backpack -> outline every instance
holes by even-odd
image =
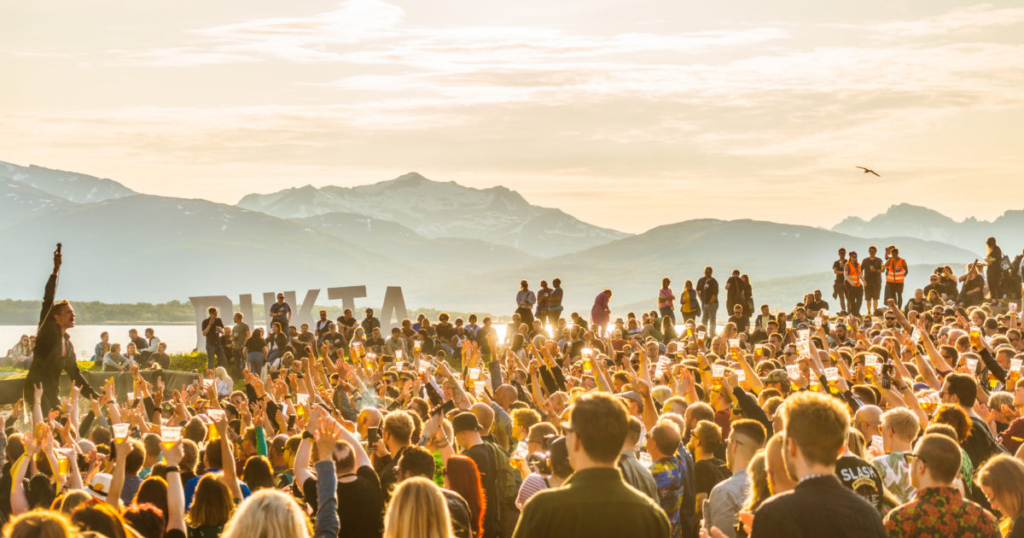
[[[1008,256],[1004,255],[1001,264],[1001,269],[1006,272],[1012,272],[1012,266],[1011,261]]]
[[[493,443],[489,442],[483,443],[490,449],[495,462],[496,476],[496,487],[499,497],[500,504],[504,506],[513,505],[518,495],[518,489],[515,477],[515,472],[509,462],[509,456],[499,447]]]

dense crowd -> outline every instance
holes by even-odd
[[[612,290],[599,292],[589,315],[564,314],[562,282],[520,283],[513,320],[502,340],[488,318],[404,320],[385,337],[371,310],[359,321],[349,311],[334,321],[323,312],[313,326],[291,327],[291,310],[280,296],[269,332],[248,326],[239,313],[227,327],[213,308],[203,327],[210,368],[196,383],[170,391],[161,378],[142,374],[160,362],[130,359],[113,367],[134,379],[134,391],[121,398],[110,383],[93,389],[78,372],[66,330],[75,323],[71,304],[53,302],[59,253],[43,305],[25,403],[16,404],[5,425],[0,500],[5,536],[361,537],[444,538],[456,537],[933,536],[1024,536],[1024,384],[1019,259],[1009,263],[990,239],[988,258],[957,277],[950,268],[937,268],[928,286],[902,301],[908,266],[893,246],[860,260],[843,249],[834,267],[836,311],[818,289],[787,312],[754,307],[749,277],[735,270],[720,288],[711,268],[676,294],[665,277],[649,312],[613,317]],[[75,384],[65,399],[44,371],[65,369]],[[718,325],[719,291],[724,295],[729,319]]]

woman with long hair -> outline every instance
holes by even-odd
[[[139,488],[133,501],[133,504],[151,504],[160,509],[163,514],[168,514],[168,487],[167,483],[163,478],[156,476],[150,476],[143,481]]]
[[[449,511],[443,495],[438,487],[432,482],[424,478],[417,477],[403,481],[396,489],[386,512],[384,538],[453,538],[453,533]],[[459,456],[452,456],[451,460]],[[479,536],[478,531],[473,534]]]
[[[992,507],[1001,514],[1000,529],[1005,538],[1024,538],[1024,463],[1009,455],[999,455],[990,459],[978,472],[976,483],[981,488]]]
[[[142,363],[142,357],[135,343],[130,341],[126,346],[126,351],[125,355],[124,355],[128,362],[128,366],[140,367]]]
[[[268,459],[263,456],[256,455],[249,457],[245,464],[242,475],[242,480],[250,489],[254,493],[259,490],[264,489],[274,489],[276,486],[272,467]]]
[[[220,535],[224,526],[229,520],[234,509],[234,504],[231,493],[227,486],[223,484],[216,473],[211,473],[203,476],[197,486],[191,507],[186,517],[186,521],[189,528],[189,536],[196,538],[213,538]]]
[[[231,393],[233,391],[234,383],[227,371],[223,366],[218,366],[215,371],[217,393],[220,398],[227,398]]]
[[[484,493],[477,465],[472,459],[465,456],[453,455],[448,460],[444,472],[444,480],[445,488],[460,494],[467,502],[470,509],[474,535],[478,536],[482,531],[483,524],[486,508]]]
[[[249,370],[259,376],[267,358],[268,346],[266,341],[263,337],[263,328],[255,328],[243,347],[243,354],[246,358]]]
[[[771,496],[771,492],[767,474],[765,452],[759,452],[750,462],[747,469],[749,478],[749,486],[745,501],[739,513],[740,529],[736,536],[748,536],[753,522],[753,515],[762,503]]]
[[[265,489],[254,494],[244,501],[225,527],[222,536],[224,538],[308,538],[312,532],[310,520],[295,501],[287,495],[277,491]]]
[[[117,510],[109,504],[93,500],[79,506],[71,515],[71,522],[82,531],[91,531],[108,538],[126,538],[134,535],[126,527],[126,522]]]

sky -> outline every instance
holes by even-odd
[[[958,219],[974,216],[991,220],[1024,197],[1024,6],[1019,2],[954,2],[946,0],[868,0],[841,3],[810,0],[737,0],[711,3],[674,0],[522,0],[504,3],[476,0],[363,0],[283,2],[268,0],[51,0],[40,2],[0,1],[0,160],[68,170],[114,179],[140,192],[234,203],[249,192],[271,192],[297,185],[364,185],[416,171],[432,179],[481,188],[505,184],[534,204],[559,208],[589,222],[630,232],[694,218],[749,218],[830,227],[848,215],[870,217],[897,203],[923,204]],[[861,174],[854,166],[873,167],[882,177]]]

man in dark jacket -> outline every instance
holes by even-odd
[[[616,464],[627,434],[628,422],[626,409],[617,399],[605,393],[591,393],[582,397],[571,412],[570,423],[563,425],[571,464],[575,472],[560,488],[549,489],[536,494],[526,503],[514,534],[514,538],[564,538],[581,537],[592,538],[628,536],[638,538],[654,537],[667,538],[670,532],[668,517],[656,502],[626,484]]]
[[[27,404],[34,401],[34,389],[37,384],[41,384],[43,390],[41,408],[44,415],[59,403],[58,388],[61,371],[66,370],[72,382],[82,387],[81,395],[87,398],[93,397],[94,392],[79,370],[74,349],[67,331],[75,325],[75,313],[69,302],[63,301],[54,304],[54,298],[59,271],[62,261],[59,244],[54,254],[54,268],[46,286],[41,311],[34,358],[26,378],[24,389],[24,400]]]

